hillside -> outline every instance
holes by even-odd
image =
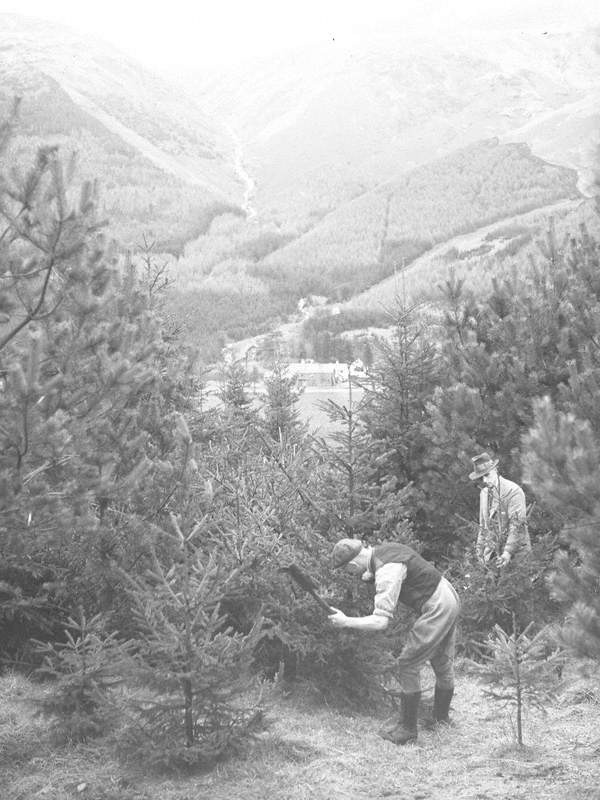
[[[354,288],[359,284],[367,285],[412,261],[438,243],[496,221],[558,201],[578,197],[577,176],[574,171],[551,165],[532,155],[528,147],[521,144],[500,145],[496,139],[476,144],[407,173],[402,177],[386,183],[335,210],[308,233],[264,259],[264,266],[293,273],[300,268],[304,274],[327,275]]]
[[[600,218],[595,200],[578,197],[560,201],[502,219],[448,239],[436,245],[388,277],[355,294],[344,302],[326,302],[324,297],[314,305],[306,303],[302,310],[290,315],[287,322],[277,322],[269,335],[276,337],[281,353],[293,360],[304,355],[318,357],[311,349],[319,335],[328,334],[341,351],[331,353],[331,358],[344,358],[348,348],[342,342],[353,342],[353,357],[363,358],[365,342],[373,337],[384,339],[391,333],[390,323],[401,308],[413,304],[433,308],[440,296],[440,289],[452,274],[463,279],[476,294],[482,294],[491,288],[492,280],[528,268],[531,259],[541,259],[539,243],[544,241],[550,228],[554,229],[559,247],[565,236],[574,236],[583,225],[594,237],[600,237]],[[263,335],[241,337],[227,346],[234,359],[245,359],[251,366],[258,357],[259,363],[267,341]],[[256,297],[256,307],[265,308]]]
[[[178,252],[186,241],[206,229],[214,215],[223,208],[236,209],[244,194],[235,168],[234,143],[229,132],[180,91],[103,43],[70,33],[66,28],[13,15],[0,15],[0,107],[5,115],[15,95],[22,97],[19,134],[14,150],[32,152],[40,143],[58,143],[65,154],[78,153],[78,177],[99,179],[102,185],[103,213],[112,220],[111,230],[127,247],[137,244],[145,231],[164,248]]]
[[[110,220],[110,232],[128,248],[137,248],[144,237],[156,243],[155,251],[173,255],[169,309],[182,326],[185,339],[213,361],[226,343],[264,334],[293,317],[299,299],[316,294],[332,303],[371,302],[361,295],[402,269],[429,282],[452,261],[451,248],[458,247],[457,263],[469,271],[472,261],[454,241],[537,210],[573,202],[594,192],[592,174],[600,133],[600,53],[594,28],[471,30],[447,36],[437,28],[420,31],[372,29],[352,42],[315,46],[199,76],[188,76],[176,86],[144,69],[108,45],[47,23],[12,15],[0,15],[0,112],[6,112],[16,94],[22,97],[19,132],[7,161],[20,163],[42,143],[57,143],[65,155],[77,154],[76,183],[88,178],[100,181],[101,213]],[[490,258],[502,247],[482,242],[470,249]]]
[[[436,298],[440,287],[449,277],[451,272],[460,277],[478,294],[490,288],[493,279],[526,268],[531,258],[538,260],[541,256],[538,243],[544,240],[549,230],[554,229],[558,243],[562,242],[564,236],[571,236],[577,233],[583,224],[593,236],[600,237],[600,217],[594,201],[585,198],[561,201],[517,215],[453,238],[436,246],[401,270],[340,305],[341,309],[359,311],[390,310],[404,297],[413,302],[427,302]]]
[[[510,217],[454,237],[435,246],[400,270],[335,307],[342,312],[360,314],[380,312],[390,313],[404,303],[435,303],[439,297],[441,288],[452,274],[464,280],[466,285],[479,295],[488,291],[494,279],[528,269],[532,259],[536,261],[543,257],[540,251],[540,243],[544,243],[550,230],[554,231],[557,243],[560,247],[565,238],[577,235],[583,225],[593,237],[600,238],[600,216],[595,199],[576,198],[561,201]]]
[[[354,309],[379,309],[390,300],[390,276],[405,269],[419,283],[433,287],[439,275],[447,274],[450,259],[444,254],[454,247],[465,248],[454,240],[482,230],[485,237],[490,226],[510,225],[522,216],[521,227],[529,225],[529,214],[538,209],[543,220],[531,233],[542,231],[554,209],[578,207],[583,199],[577,186],[578,178],[576,171],[542,161],[523,144],[503,144],[494,139],[474,144],[418,168],[338,207],[306,232],[296,236],[263,221],[221,216],[206,233],[187,245],[177,264],[177,284],[172,302],[188,331],[217,352],[225,343],[264,334],[295,312],[298,299],[315,294]],[[471,248],[478,264],[485,254],[491,261],[494,248],[488,243]],[[460,257],[463,270],[472,264],[465,255]],[[576,214],[572,218],[575,230],[580,221]],[[435,260],[442,254],[441,267]]]
[[[254,199],[259,212],[286,225],[311,224],[343,203],[401,174],[482,139],[500,137],[503,142],[527,142],[536,156],[578,170],[581,190],[588,192],[600,132],[599,113],[600,108],[598,30],[580,27],[575,13],[561,29],[544,27],[547,15],[531,16],[526,26],[453,31],[432,26],[419,31],[390,26],[367,31],[350,41],[314,46],[216,73],[186,77],[191,92],[228,121],[239,136],[257,185]]]

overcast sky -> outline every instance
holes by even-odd
[[[0,0],[0,12],[18,13],[62,23],[110,42],[134,57],[154,67],[191,67],[222,63],[293,47],[308,42],[346,44],[375,22],[403,19],[403,25],[427,26],[434,25],[439,29],[472,27],[539,26],[544,28],[566,23],[589,24],[592,20],[600,23],[600,0],[234,0],[170,0],[157,4],[125,0],[25,0]]]

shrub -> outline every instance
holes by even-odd
[[[539,627],[554,620],[558,612],[558,605],[551,599],[545,579],[550,575],[556,546],[556,537],[548,535],[533,542],[531,555],[521,562],[513,563],[503,569],[481,564],[473,549],[469,549],[464,557],[451,563],[449,576],[461,597],[461,608],[459,645],[467,656],[478,652],[478,644],[496,625],[507,632],[512,629],[514,620],[517,631],[522,631],[532,622]]]
[[[106,619],[99,614],[87,620],[82,610],[79,620],[69,619],[63,643],[38,643],[44,664],[38,669],[38,673],[51,681],[47,692],[38,698],[39,713],[51,719],[50,730],[54,739],[60,742],[83,742],[104,734],[117,715],[115,706],[109,695],[110,689],[120,682],[123,665],[127,655],[129,645],[119,642],[116,633],[106,634],[105,629]]]

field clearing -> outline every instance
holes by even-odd
[[[331,400],[339,405],[348,407],[350,400],[348,383],[329,386],[306,386],[296,404],[302,422],[307,422],[311,431],[318,436],[327,436],[336,431],[340,431],[343,429],[340,423],[331,421],[323,404]],[[220,406],[221,402],[218,395],[219,386],[216,382],[212,382],[207,393],[203,399],[200,407],[205,411]],[[258,408],[262,404],[261,397],[265,390],[263,383],[259,383],[249,393]],[[355,411],[365,392],[360,387],[352,385],[352,407]]]
[[[297,409],[303,422],[307,422],[311,430],[318,436],[326,436],[336,431],[343,431],[343,426],[338,422],[332,422],[329,418],[326,410],[323,406],[329,399],[341,406],[349,407],[350,399],[348,383],[329,387],[306,387],[297,403]],[[356,386],[352,386],[352,407],[354,411],[365,393],[362,389]]]
[[[516,748],[508,712],[484,697],[479,683],[468,674],[460,675],[452,708],[453,726],[436,732],[421,731],[417,742],[400,748],[378,737],[377,731],[384,720],[376,716],[344,714],[319,704],[300,691],[286,698],[277,693],[267,711],[268,726],[241,754],[219,764],[212,772],[190,776],[159,777],[117,763],[107,745],[100,742],[54,749],[47,740],[42,722],[35,718],[28,699],[33,687],[23,678],[7,676],[0,680],[0,796],[5,800],[69,800],[78,797],[94,800],[316,800],[379,798],[407,800],[599,800],[600,703],[590,694],[558,703],[546,711],[527,714],[524,725],[525,747]],[[430,702],[431,679],[424,700]]]

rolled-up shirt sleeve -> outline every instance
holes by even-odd
[[[403,582],[406,576],[407,570],[406,565],[402,563],[387,563],[378,568],[375,575],[375,588],[374,609],[373,614],[392,618],[396,608]]]

